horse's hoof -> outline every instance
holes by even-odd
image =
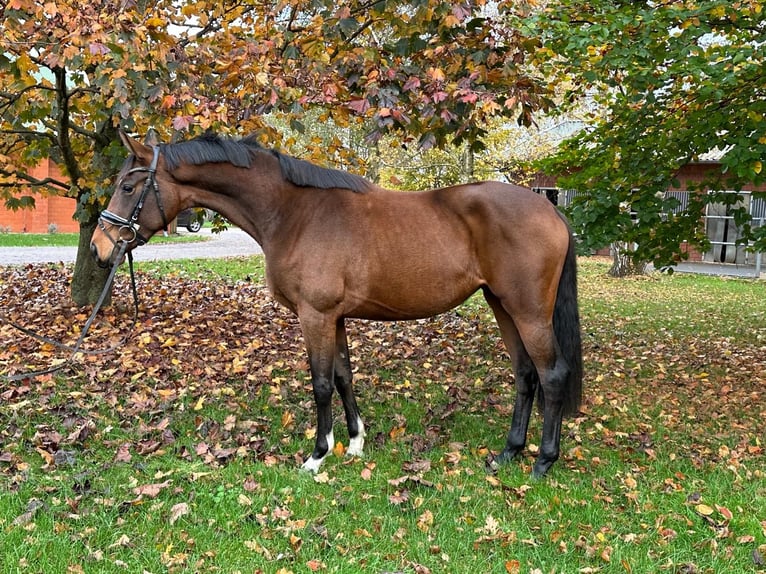
[[[363,458],[364,436],[359,436],[350,439],[349,446],[345,454],[346,458],[351,458],[356,457]]]
[[[521,450],[507,450],[507,449],[496,455],[490,454],[487,458],[485,465],[487,471],[494,473],[498,471],[500,466],[510,462]]]
[[[313,474],[317,473],[324,459],[316,459],[312,456],[305,461],[300,468],[301,472],[304,472]]]
[[[543,471],[541,472],[536,469],[533,468],[533,470],[530,475],[530,478],[534,481],[539,481],[544,479],[545,477],[545,473],[548,471]]]
[[[533,479],[540,480],[538,479],[543,479],[555,461],[557,459],[549,460],[542,460],[542,462],[539,458],[535,464],[531,475]]]

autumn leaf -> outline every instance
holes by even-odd
[[[171,482],[169,480],[161,483],[156,483],[144,485],[134,488],[133,491],[137,496],[145,496],[149,498],[156,498],[159,494],[161,490],[170,486]]]
[[[24,526],[31,523],[37,512],[45,507],[45,505],[41,500],[33,499],[27,504],[26,511],[15,518],[12,523],[15,526]]]
[[[169,521],[171,525],[175,523],[180,517],[187,515],[190,511],[189,507],[187,503],[178,503],[173,506],[170,511],[170,516]]]
[[[431,461],[427,459],[419,459],[421,460],[409,461],[405,462],[402,466],[402,470],[408,473],[417,474],[422,474],[428,472],[431,468]]]
[[[715,511],[713,508],[705,504],[700,504],[695,507],[695,508],[698,513],[703,516],[708,517],[712,515]]]
[[[376,468],[376,464],[372,462],[368,462],[365,466],[363,470],[361,471],[360,475],[363,480],[370,480],[372,477],[372,471]]]
[[[313,478],[314,482],[322,484],[326,484],[330,482],[331,480],[329,475],[328,472],[324,471],[314,475]]]
[[[132,544],[130,538],[126,534],[122,534],[113,543],[109,545],[109,548],[126,547],[130,547]]]
[[[132,459],[130,452],[130,443],[123,443],[118,449],[115,458],[115,462],[122,462],[129,463]]]
[[[342,442],[338,441],[334,446],[332,450],[333,454],[337,457],[342,457],[345,455],[346,449]]]
[[[428,532],[433,525],[434,521],[434,517],[433,513],[429,510],[425,510],[418,518],[416,522],[417,528],[423,532]]]
[[[393,494],[389,495],[389,501],[394,505],[399,505],[403,504],[409,500],[409,492],[406,490],[401,491],[397,490]]]

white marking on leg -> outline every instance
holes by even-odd
[[[361,418],[357,417],[357,424],[359,431],[357,435],[350,439],[348,449],[346,453],[347,456],[352,457],[356,456],[361,457],[363,456],[363,452],[365,433],[365,428]]]
[[[328,449],[325,455],[320,458],[314,458],[313,455],[306,460],[300,469],[306,471],[313,473],[317,473],[322,463],[327,456],[331,454],[335,445],[333,431],[331,430],[326,437],[326,441]]]

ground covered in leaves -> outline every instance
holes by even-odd
[[[540,431],[539,417],[532,420],[528,453],[495,474],[484,472],[485,458],[502,446],[513,403],[513,377],[487,307],[478,299],[432,320],[393,324],[349,322],[357,394],[369,431],[366,459],[345,459],[342,409],[336,404],[336,453],[315,477],[297,473],[298,464],[313,445],[313,405],[298,322],[268,296],[257,270],[221,279],[191,264],[140,272],[141,309],[134,327],[127,276],[119,275],[113,306],[102,313],[84,347],[92,351],[119,345],[116,352],[80,355],[56,374],[10,381],[7,377],[66,361],[70,353],[21,334],[10,321],[71,345],[77,340],[88,313],[68,305],[69,266],[45,265],[0,268],[0,406],[0,547],[0,570],[7,572],[532,572],[757,572],[766,569],[766,463],[764,455],[766,400],[766,284],[675,275],[623,280],[607,279],[604,261],[582,260],[580,278],[586,374],[586,400],[580,415],[565,422],[562,458],[545,481],[529,479]],[[252,259],[233,265],[245,269]]]

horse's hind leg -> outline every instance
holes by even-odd
[[[341,318],[338,322],[336,332],[336,347],[334,380],[335,386],[339,393],[343,403],[349,435],[349,446],[347,452],[347,456],[362,456],[364,443],[365,430],[355,398],[352,385],[352,374],[344,320]]]
[[[510,460],[523,450],[526,440],[528,425],[539,381],[537,371],[522,342],[514,322],[497,297],[486,288],[484,295],[496,318],[502,338],[511,357],[514,368],[516,392],[516,397],[511,425],[503,451],[496,457],[495,461],[501,464]]]
[[[543,429],[539,453],[532,472],[535,477],[542,477],[559,457],[561,432],[567,381],[569,377],[569,367],[564,359],[554,334],[551,322],[538,319],[525,321],[516,319],[515,323],[525,347],[536,367],[540,382],[540,398],[543,409]]]

